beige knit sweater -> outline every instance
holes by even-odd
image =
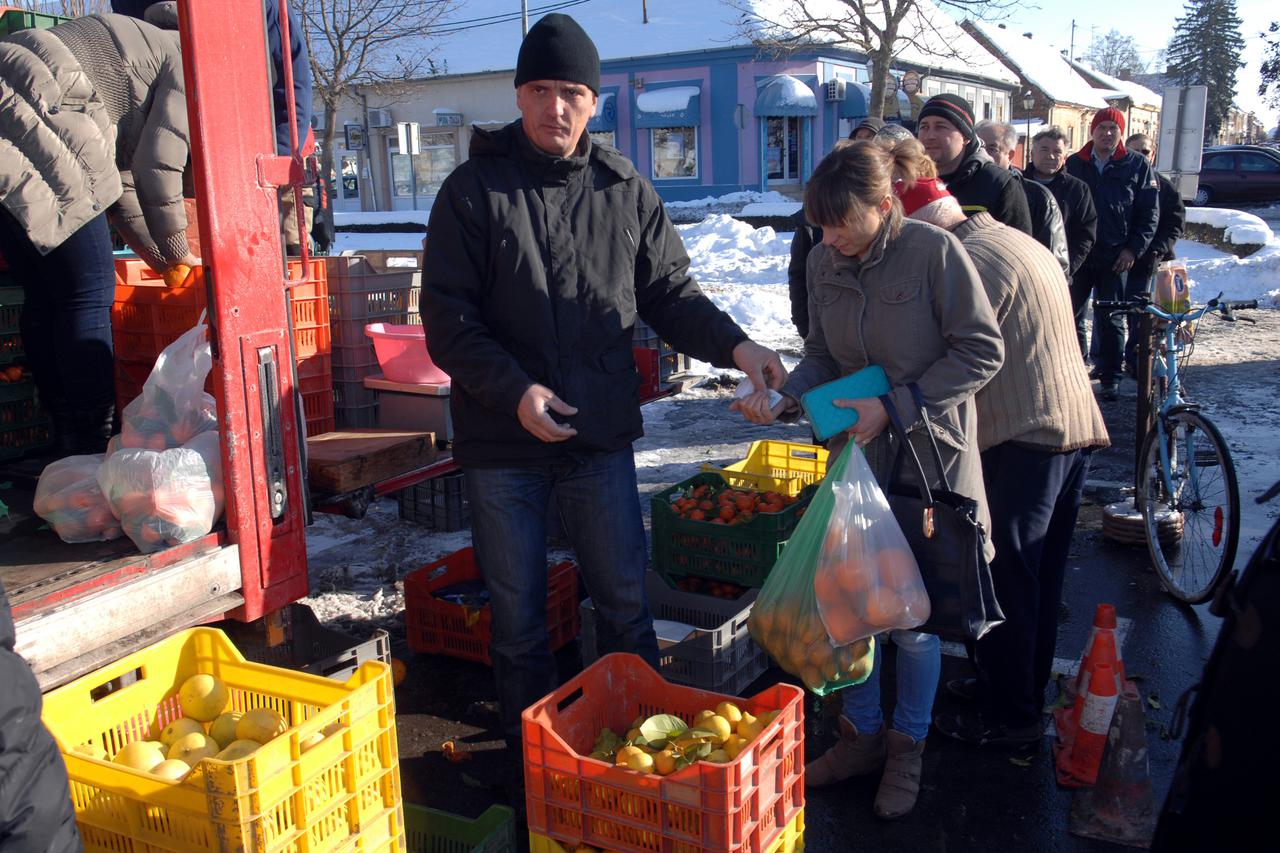
[[[1068,288],[1061,269],[1053,255],[1030,236],[999,223],[987,213],[976,214],[954,229],[979,273],[994,310],[1004,340],[1005,360],[997,375],[976,394],[979,448],[983,450],[1007,442],[1058,452],[1109,445],[1108,432],[1092,392],[1086,370],[1080,358]]]

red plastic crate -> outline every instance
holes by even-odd
[[[481,579],[473,549],[468,547],[408,574],[405,579],[405,606],[408,646],[416,652],[441,654],[491,665],[489,651],[492,635],[492,614],[489,606],[476,609],[438,599],[433,595],[436,591],[461,582]],[[578,571],[575,563],[564,561],[548,568],[547,623],[551,649],[555,651],[572,641],[579,632]]]
[[[659,364],[660,356],[658,349],[643,347],[633,347],[633,354],[641,380],[638,395],[642,401],[657,395],[661,389]]]
[[[803,689],[780,683],[746,700],[668,683],[636,655],[614,654],[600,659],[585,671],[524,711],[522,721],[528,826],[530,831],[570,845],[584,844],[628,853],[758,853],[767,849],[804,806]],[[724,764],[699,762],[665,777],[633,771],[588,757],[596,736],[603,727],[624,732],[636,717],[661,713],[674,714],[691,723],[696,713],[728,700],[756,716],[775,709],[781,712],[735,760]]]

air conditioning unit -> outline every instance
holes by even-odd
[[[845,100],[846,94],[846,81],[837,78],[827,81],[825,85],[825,102],[841,102]]]
[[[385,108],[372,108],[368,110],[369,124],[370,128],[387,128],[393,125],[393,118],[390,110]]]

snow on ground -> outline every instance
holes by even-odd
[[[759,202],[745,205],[739,213],[743,216],[752,216],[761,217],[770,216],[789,217],[801,210],[803,206],[801,202],[793,200],[773,202]]]
[[[335,228],[356,225],[409,224],[417,224],[425,227],[428,223],[430,209],[425,210],[368,211],[350,212],[333,212]]]
[[[389,251],[417,251],[423,248],[424,233],[389,233],[385,232],[363,233],[338,232],[329,252],[334,255],[349,254],[357,254],[364,251],[384,250]]]
[[[716,208],[731,208],[736,212],[747,205],[759,203],[785,203],[793,200],[775,191],[762,192],[754,191],[742,191],[715,197],[706,197],[694,200],[666,202],[667,210],[692,211]]]
[[[1176,257],[1188,260],[1188,273],[1193,299],[1202,302],[1214,297],[1221,292],[1226,299],[1237,300],[1257,299],[1262,307],[1280,307],[1280,240],[1272,236],[1270,242],[1257,252],[1245,258],[1240,258],[1205,245],[1185,240],[1179,240],[1175,247]]]
[[[1185,210],[1187,223],[1202,224],[1225,229],[1226,240],[1234,244],[1269,244],[1275,237],[1271,229],[1263,219],[1251,213],[1223,208],[1189,207]]]

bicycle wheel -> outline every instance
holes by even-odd
[[[1205,602],[1234,562],[1240,526],[1238,484],[1231,455],[1218,429],[1200,413],[1185,410],[1167,418],[1164,438],[1169,460],[1169,486],[1165,482],[1159,450],[1159,432],[1154,428],[1148,431],[1141,456],[1143,468],[1139,483],[1138,501],[1143,517],[1151,558],[1163,585],[1173,597],[1191,604]]]

